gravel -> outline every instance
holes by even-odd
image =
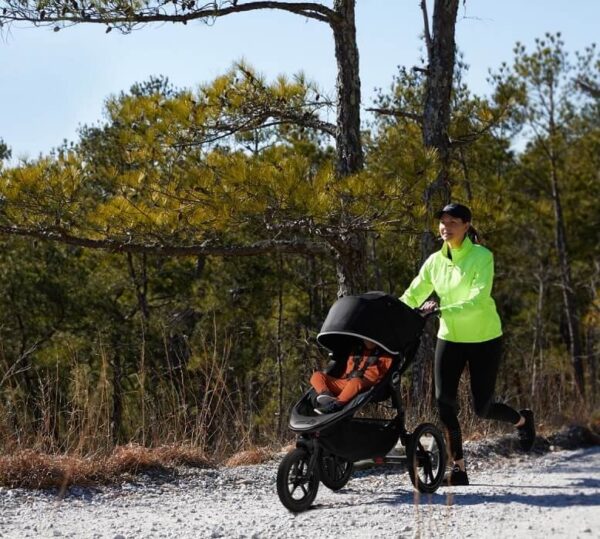
[[[296,516],[284,508],[277,497],[275,483],[279,458],[265,465],[202,470],[180,469],[170,477],[146,475],[132,483],[100,488],[71,488],[61,497],[58,492],[0,488],[0,538],[52,538],[61,537],[122,539],[139,538],[321,538],[345,536],[349,538],[492,537],[497,538],[600,537],[600,446],[585,449],[558,451],[537,455],[474,457],[469,464],[471,485],[467,487],[441,488],[433,495],[419,495],[413,492],[407,473],[400,467],[378,467],[356,472],[345,488],[335,494],[321,485],[313,508]]]

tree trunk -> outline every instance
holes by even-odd
[[[146,321],[149,320],[150,311],[149,310],[147,294],[148,288],[147,265],[147,257],[146,253],[142,253],[141,264],[141,274],[138,274],[135,267],[132,253],[126,253],[129,271],[132,283],[135,288],[136,295],[138,302],[138,306],[143,317]]]
[[[436,249],[435,235],[429,230],[435,211],[450,201],[451,189],[449,176],[450,146],[448,134],[450,119],[450,111],[456,47],[454,38],[457,12],[459,0],[435,0],[433,18],[433,35],[429,31],[429,23],[426,5],[426,0],[421,1],[425,25],[425,36],[428,54],[428,64],[423,112],[423,125],[422,129],[424,145],[428,148],[435,149],[438,155],[439,167],[436,179],[425,189],[424,202],[427,210],[425,228],[421,238],[421,263]]]
[[[370,264],[373,269],[373,273],[375,285],[375,289],[380,291],[383,290],[383,282],[381,272],[380,265],[377,254],[377,235],[373,233],[368,235],[368,239],[370,240]]]
[[[343,177],[360,171],[363,166],[363,156],[360,127],[360,111],[361,99],[359,69],[359,54],[356,39],[355,10],[355,0],[334,0],[334,9],[338,17],[331,23],[335,44],[335,55],[338,69],[337,80],[337,118],[336,139],[337,161],[336,168],[338,175]]]
[[[595,351],[595,343],[598,342],[598,333],[596,329],[591,326],[588,328],[587,353],[589,358],[590,372],[591,408],[595,409],[597,403],[598,381],[598,355]]]
[[[113,344],[114,355],[112,359],[112,403],[111,424],[112,442],[114,446],[118,445],[122,440],[123,397],[122,376],[122,364],[120,339],[116,337]]]
[[[552,196],[555,218],[555,242],[558,255],[565,313],[569,338],[569,349],[577,388],[581,397],[585,400],[584,367],[583,369],[581,338],[576,304],[576,300],[572,283],[570,264],[567,249],[565,226],[558,182],[556,163],[553,156],[551,178]]]
[[[450,202],[451,190],[449,178],[450,146],[448,134],[450,119],[451,96],[453,80],[456,48],[454,39],[456,19],[459,0],[435,0],[433,16],[433,35],[429,30],[429,22],[425,0],[421,0],[425,26],[425,37],[428,54],[428,64],[423,112],[423,141],[425,146],[436,150],[439,162],[437,178],[425,189],[424,202],[427,210],[425,226],[421,238],[421,263],[425,262],[429,255],[436,250],[435,236],[430,230],[435,210]],[[426,359],[434,356],[434,326],[430,323],[426,328],[418,355],[413,367],[413,375],[415,382],[413,389],[415,399],[424,394],[424,386]]]
[[[278,272],[279,276],[278,291],[278,312],[277,325],[276,348],[277,376],[277,437],[281,436],[283,429],[283,390],[284,386],[283,373],[283,356],[282,351],[283,329],[283,285],[282,281],[283,267],[281,257],[278,257]]]
[[[356,38],[355,11],[355,0],[334,0],[336,16],[331,22],[335,44],[335,54],[338,71],[337,77],[336,172],[339,177],[344,177],[361,171],[364,163],[360,127],[360,109],[361,101],[359,67],[359,56]],[[342,231],[338,237],[330,241],[335,253],[338,284],[338,297],[366,291],[367,260],[366,235],[364,231],[354,229],[345,225],[350,219],[343,213],[340,217],[340,227]]]
[[[581,338],[575,296],[571,276],[571,269],[568,254],[565,226],[560,193],[558,173],[558,159],[555,144],[557,134],[554,86],[554,80],[549,83],[549,121],[548,125],[550,138],[550,145],[548,154],[550,162],[550,174],[552,198],[555,220],[555,243],[559,261],[565,313],[569,338],[569,349],[577,388],[581,397],[585,402],[585,387],[582,354]]]
[[[545,290],[545,279],[544,268],[540,267],[537,277],[538,281],[538,296],[536,308],[536,312],[531,360],[532,365],[531,372],[531,398],[532,404],[536,402],[538,379],[538,372],[543,373],[543,323],[542,325]],[[539,353],[539,363],[536,359]]]
[[[435,212],[435,207],[445,205],[450,199],[449,165],[450,161],[450,144],[448,134],[450,118],[450,104],[453,80],[456,47],[455,42],[455,27],[459,0],[435,0],[433,16],[433,33],[430,38],[426,20],[426,35],[429,64],[427,71],[423,117],[423,140],[426,147],[433,148],[437,151],[439,162],[439,170],[435,181],[428,186],[425,195],[425,201],[429,217]],[[421,4],[426,18],[426,5],[424,0]]]
[[[591,309],[596,311],[592,315],[592,320],[588,323],[586,354],[589,359],[591,404],[593,410],[596,406],[598,402],[598,362],[600,355],[598,352],[600,341],[600,314],[598,292],[598,288],[596,278],[600,273],[600,261],[596,260],[594,263],[595,271],[595,275],[591,278],[590,287],[592,295]]]
[[[351,230],[347,232],[340,234],[339,237],[330,240],[334,250],[336,259],[336,268],[338,284],[338,297],[366,292],[368,288],[367,271],[367,249],[366,232],[359,230]]]

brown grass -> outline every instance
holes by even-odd
[[[282,446],[280,452],[285,453],[287,454],[297,447],[295,442],[291,442],[293,443],[289,443]]]
[[[154,448],[147,448],[137,445],[118,446],[109,456],[95,457],[82,457],[67,455],[51,455],[30,450],[22,450],[10,455],[0,456],[0,485],[15,488],[33,488],[37,489],[58,488],[62,490],[72,485],[89,485],[107,483],[130,479],[137,474],[147,471],[167,471],[175,466],[184,465],[199,467],[210,467],[212,462],[200,451],[194,447],[166,446]]]
[[[272,459],[274,456],[274,452],[268,448],[264,447],[257,448],[254,448],[236,453],[224,462],[224,466],[231,467],[260,464]]]

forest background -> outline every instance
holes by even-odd
[[[244,9],[281,10],[326,23],[334,33],[338,83],[330,96],[302,73],[269,80],[245,62],[238,62],[222,75],[194,89],[176,87],[159,74],[105,100],[105,122],[80,127],[78,137],[37,158],[11,159],[10,140],[0,141],[0,313],[0,452],[7,454],[26,448],[55,453],[99,454],[131,442],[147,446],[192,446],[220,459],[247,447],[285,442],[288,410],[305,388],[311,372],[327,363],[327,353],[315,343],[320,324],[338,295],[376,289],[400,296],[427,255],[438,247],[433,213],[449,199],[470,205],[484,242],[495,254],[496,276],[494,294],[505,328],[505,353],[496,396],[516,406],[531,406],[548,429],[573,420],[597,425],[600,340],[600,177],[600,60],[594,45],[570,54],[558,33],[541,35],[532,48],[516,43],[513,57],[491,69],[491,95],[475,95],[464,81],[467,68],[454,46],[458,0],[423,2],[424,64],[402,68],[368,106],[362,109],[353,1],[313,2],[129,2],[46,2],[2,0],[0,20],[7,29],[18,23],[69,31],[64,26],[95,24],[124,33],[158,20],[213,22],[224,16],[244,17]],[[431,322],[416,364],[402,383],[410,423],[433,416],[431,366],[434,328]],[[466,385],[461,390],[463,423],[473,427]],[[479,435],[502,426],[478,423]]]

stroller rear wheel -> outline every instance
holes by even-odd
[[[434,493],[442,483],[445,471],[447,457],[444,437],[442,433],[434,424],[425,423],[418,426],[412,434],[407,448],[408,468],[410,478],[415,488],[423,493]]]
[[[283,505],[292,512],[300,512],[308,509],[314,500],[318,491],[319,481],[318,467],[316,465],[311,473],[309,470],[309,465],[311,458],[310,452],[303,448],[296,448],[284,457],[278,469],[277,478],[277,489],[278,495]]]
[[[353,463],[346,460],[341,457],[333,455],[323,455],[319,461],[319,474],[321,482],[328,488],[334,491],[339,490],[345,486],[351,477],[353,470]]]

